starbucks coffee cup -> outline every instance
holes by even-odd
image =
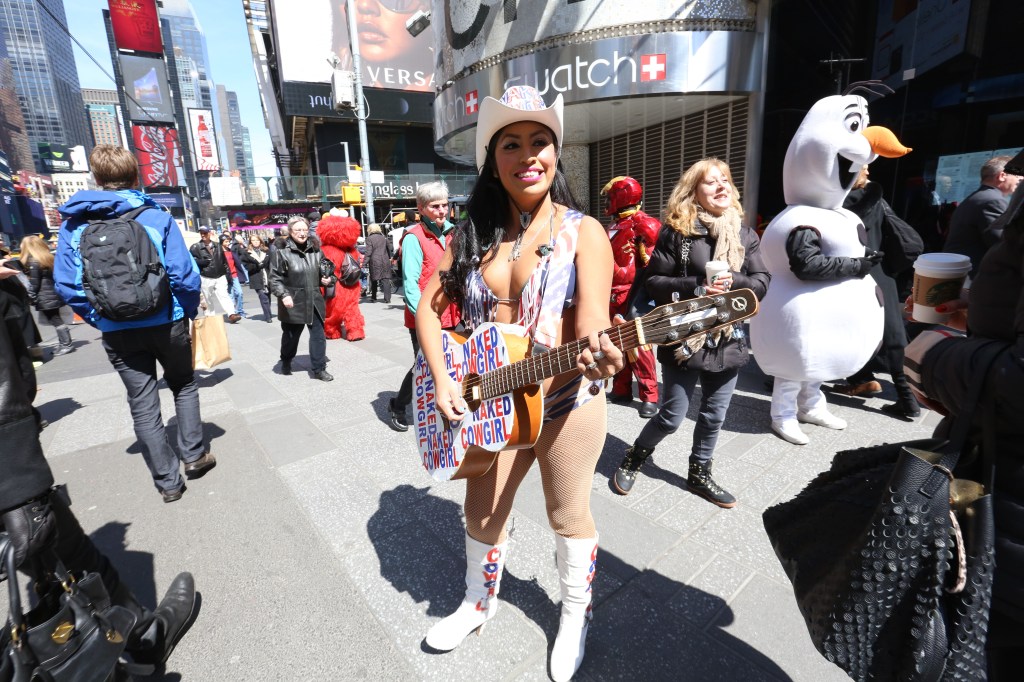
[[[949,313],[936,313],[935,307],[958,298],[965,279],[971,270],[971,262],[968,256],[949,253],[927,253],[919,256],[914,265],[914,275],[912,299],[913,303],[913,318],[919,322],[941,324],[947,322]]]
[[[713,260],[707,262],[705,267],[706,271],[706,284],[713,284],[716,276],[724,272],[729,273],[729,268],[728,263],[724,261],[719,261]]]

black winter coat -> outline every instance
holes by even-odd
[[[282,322],[293,324],[311,324],[316,320],[322,324],[326,316],[325,300],[320,285],[320,264],[322,253],[318,242],[312,236],[302,248],[291,239],[275,250],[271,259],[270,272],[270,292],[279,299],[278,316]],[[291,295],[294,307],[288,308],[281,301],[287,295]]]
[[[211,241],[209,248],[201,241],[192,245],[189,250],[196,262],[202,277],[213,278],[225,276],[229,271],[222,248],[216,241]]]
[[[883,264],[896,259],[897,254],[891,252],[894,247],[891,240],[885,240],[886,233],[893,229],[890,223],[897,221],[909,231],[913,232],[912,228],[899,218],[883,198],[881,185],[872,182],[860,189],[851,190],[843,206],[856,214],[862,221],[866,234],[866,248],[872,251],[886,251],[885,261],[874,265],[869,273],[882,293],[884,304],[884,323],[882,345],[878,355],[884,360],[885,371],[890,371],[891,366],[887,351],[898,351],[898,361],[902,363],[902,349],[908,344],[903,317],[903,302],[900,298],[896,280],[883,270]],[[919,240],[921,249],[911,256],[911,262],[923,249],[923,241]]]
[[[968,317],[969,337],[945,339],[929,350],[921,365],[922,385],[928,395],[942,404],[954,415],[961,410],[974,374],[972,364],[980,347],[992,343],[1001,344],[1002,350],[989,373],[982,405],[976,411],[976,421],[983,422],[982,413],[994,409],[996,438],[994,505],[996,525],[996,561],[993,608],[1024,624],[1024,444],[1024,328],[1024,187],[1022,183],[1006,212],[1016,211],[1016,216],[1007,221],[1002,239],[986,253],[970,290]]]
[[[715,241],[705,233],[704,237],[689,238],[691,242],[687,264],[680,263],[680,249],[684,238],[676,230],[666,227],[660,231],[657,244],[648,265],[643,272],[644,284],[649,295],[659,305],[672,302],[672,293],[678,293],[680,301],[696,297],[695,288],[705,284],[705,267],[707,262],[713,260]],[[745,249],[745,257],[741,271],[733,273],[733,289],[750,288],[760,301],[767,292],[771,277],[760,253],[760,240],[750,227],[742,227],[739,238]],[[727,342],[718,354],[719,364],[714,371],[739,367],[747,361],[748,351],[745,339],[735,338]],[[664,364],[677,364],[674,356],[675,346],[659,346],[657,353],[658,361]]]
[[[250,288],[258,291],[268,289],[269,273],[271,262],[271,254],[265,250],[262,264],[253,254],[253,249],[250,248],[241,252],[241,258],[242,264],[248,275]]]
[[[368,235],[364,262],[369,270],[369,280],[374,281],[392,278],[390,244],[386,236],[379,233]]]
[[[29,296],[36,309],[40,311],[54,310],[62,307],[64,303],[57,294],[55,290],[52,268],[43,268],[38,261],[33,258],[28,261]]]
[[[36,393],[36,379],[24,332],[26,324],[31,325],[31,315],[21,285],[11,278],[0,281],[0,444],[0,510],[4,511],[16,507],[46,491],[53,483],[53,476],[40,446],[38,422],[32,408],[32,402]]]

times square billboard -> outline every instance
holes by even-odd
[[[361,0],[355,4],[354,22],[360,49],[362,83],[372,119],[428,123],[431,119],[430,105],[434,91],[434,40],[432,30],[427,30],[413,38],[405,28],[405,24],[417,11],[430,11],[430,0]],[[349,38],[348,18],[345,0],[275,0],[270,4],[286,114],[355,120],[352,112],[336,112],[332,104],[330,82],[334,67],[330,62],[335,59],[338,70],[352,70],[353,62]]]
[[[109,0],[108,4],[115,43],[119,49],[160,54],[163,50],[158,13],[155,0]]]

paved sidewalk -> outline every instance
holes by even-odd
[[[147,604],[154,604],[177,571],[192,570],[202,597],[200,616],[169,662],[166,680],[543,680],[558,621],[558,592],[553,543],[535,466],[516,499],[512,544],[497,616],[482,633],[449,654],[429,654],[421,640],[431,625],[458,606],[464,586],[462,483],[437,484],[422,470],[411,433],[395,433],[385,424],[386,408],[412,361],[398,297],[393,305],[363,303],[367,340],[328,342],[332,383],[310,380],[304,339],[291,377],[275,373],[281,327],[250,318],[228,327],[233,360],[200,377],[202,412],[217,468],[191,484],[181,501],[165,505],[153,487],[135,439],[122,384],[107,362],[96,332],[80,324],[72,329],[77,351],[41,366],[37,406],[51,423],[42,440],[57,479],[68,483],[79,519]],[[594,478],[592,507],[601,537],[595,611],[580,680],[846,680],[845,675],[814,652],[788,584],[763,530],[759,514],[768,506],[797,493],[840,449],[928,435],[938,419],[930,412],[914,423],[899,422],[877,411],[884,399],[829,398],[835,412],[850,423],[842,432],[807,426],[811,445],[793,446],[768,433],[768,394],[753,362],[743,372],[716,454],[715,477],[740,500],[735,510],[721,510],[685,491],[685,474],[692,420],[661,445],[628,498],[614,494],[608,481],[643,424],[633,407],[609,405],[609,435]],[[165,417],[174,417],[169,391],[161,391]],[[247,310],[260,310],[254,295],[247,292]]]

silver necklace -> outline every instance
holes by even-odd
[[[521,227],[508,258],[508,262],[513,262],[518,261],[521,256],[523,242],[523,238],[527,229],[527,224],[530,218],[530,214],[525,212],[520,212],[520,221]],[[540,247],[541,252],[541,256],[545,256],[551,251],[551,242],[553,238],[553,221],[555,210],[553,201],[549,216],[549,238],[548,245]],[[528,247],[536,238],[536,233],[526,246]]]

